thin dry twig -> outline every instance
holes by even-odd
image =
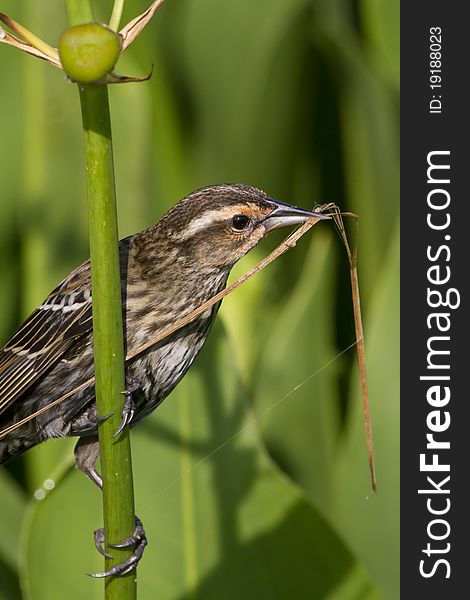
[[[377,485],[375,467],[372,427],[370,412],[366,369],[364,339],[361,313],[359,289],[357,270],[357,257],[356,246],[353,253],[351,252],[347,238],[342,216],[337,207],[335,205],[331,210],[337,229],[345,247],[350,265],[350,273],[354,318],[357,348],[357,354],[360,377],[363,418],[372,488],[374,492],[377,491]],[[350,213],[348,214],[351,216],[357,216]]]

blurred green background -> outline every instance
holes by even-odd
[[[382,0],[168,0],[148,28],[120,59],[116,71],[128,75],[144,75],[155,65],[151,82],[112,87],[111,95],[121,236],[151,225],[182,196],[200,186],[222,182],[242,182],[261,187],[275,198],[306,207],[332,201],[360,215],[358,255],[379,491],[371,494],[360,407],[359,383],[353,349],[341,354],[354,340],[346,254],[330,223],[319,224],[292,250],[225,300],[216,327],[190,372],[166,402],[132,433],[137,509],[151,539],[139,571],[139,598],[166,600],[397,599],[399,595],[399,311],[398,230],[399,2]],[[6,46],[0,46],[0,229],[0,341],[4,341],[68,271],[88,256],[86,207],[78,94],[60,71]],[[0,470],[0,599],[99,599],[103,584],[85,577],[85,573],[102,570],[102,562],[92,544],[91,532],[102,524],[100,495],[72,465],[73,440],[59,440],[44,444]],[[63,1],[2,0],[0,9],[54,45],[66,23]],[[234,277],[247,270],[283,238],[275,234],[236,267]],[[126,2],[125,22],[146,8],[147,1]],[[95,1],[98,18],[108,20],[112,0]]]

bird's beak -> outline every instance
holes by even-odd
[[[301,224],[310,218],[331,219],[331,215],[319,212],[311,211],[277,201],[271,201],[274,206],[274,210],[269,214],[263,222],[266,232],[269,232],[275,229],[293,225]]]

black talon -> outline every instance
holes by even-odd
[[[96,419],[97,423],[101,423],[105,421],[109,418],[115,413],[112,412],[102,417],[100,417]]]
[[[126,395],[128,395],[132,394],[137,391],[141,388],[141,385],[138,379],[130,377],[126,377],[126,390],[122,393]]]
[[[120,543],[116,544],[108,544],[109,547],[116,548],[124,548],[139,544],[142,539],[146,539],[145,532],[141,521],[136,515],[135,520],[136,527],[133,534],[124,540]]]
[[[142,556],[147,542],[146,538],[143,538],[140,543],[136,548],[132,556],[127,560],[121,563],[110,568],[109,570],[102,573],[88,574],[94,578],[102,578],[110,576],[120,576],[124,575],[128,573],[136,567]]]
[[[116,437],[122,432],[126,425],[130,424],[134,415],[135,411],[135,406],[133,398],[133,393],[139,389],[140,387],[136,381],[131,381],[129,387],[122,393],[126,395],[121,414],[122,416],[122,420],[120,425],[116,432],[112,436]]]
[[[112,412],[101,417],[98,417],[97,413],[97,409],[96,405],[91,405],[88,409],[88,419],[93,423],[99,424],[105,421],[113,415],[114,413]]]
[[[126,574],[136,567],[142,556],[147,544],[147,540],[141,519],[135,517],[136,526],[133,534],[118,544],[107,544],[111,547],[116,548],[123,548],[135,545],[134,553],[127,560],[112,567],[108,570],[102,573],[88,574],[92,578],[102,578],[110,576],[121,576]],[[106,557],[111,558],[111,556],[104,551],[101,545],[105,542],[104,533],[103,529],[99,529],[95,531],[95,545],[100,553]]]
[[[129,393],[126,397],[122,410],[122,419],[121,423],[119,427],[113,435],[113,437],[117,437],[123,430],[131,421],[135,411],[132,397]]]
[[[107,553],[102,546],[105,542],[104,529],[100,528],[94,531],[94,540],[95,546],[97,550],[100,554],[106,558],[113,558],[113,556]]]

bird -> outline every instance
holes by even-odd
[[[242,184],[217,184],[196,190],[179,201],[154,225],[119,242],[122,307],[125,350],[126,354],[140,347],[168,326],[189,314],[225,287],[232,267],[273,230],[302,223],[312,217],[328,219],[330,215],[275,201],[260,189]],[[97,411],[93,384],[87,385],[34,418],[27,417],[91,379],[94,373],[91,270],[90,261],[86,261],[66,276],[26,320],[0,351],[0,465],[49,438],[78,436],[75,452],[75,463],[102,491],[102,479],[96,468],[99,452]],[[127,425],[133,427],[156,408],[170,393],[186,373],[205,342],[220,306],[219,302],[177,331],[126,362],[126,395],[119,432]],[[141,557],[147,541],[141,521],[136,516],[136,532],[122,545],[135,545],[130,559],[97,576],[122,575],[134,568]],[[100,550],[104,530],[96,530],[95,544]]]

